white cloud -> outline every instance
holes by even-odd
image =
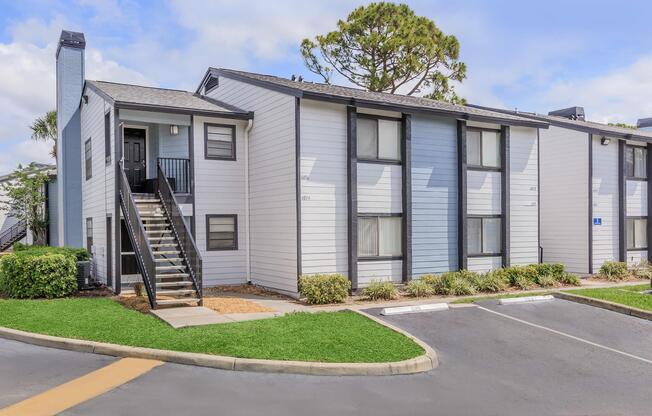
[[[584,106],[588,118],[594,121],[605,122],[624,122],[635,125],[637,118],[652,117],[652,71],[652,54],[640,58],[630,65],[622,67],[605,74],[582,80],[556,82],[537,99],[541,102],[547,104],[547,108],[561,108],[575,105]]]

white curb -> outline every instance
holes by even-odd
[[[527,297],[509,298],[505,298],[499,299],[499,304],[502,305],[514,304],[523,303],[533,302],[550,301],[555,299],[552,295],[544,295],[542,296],[531,296]]]
[[[450,306],[446,303],[437,303],[435,304],[428,304],[408,306],[397,307],[385,308],[381,311],[381,315],[386,316],[396,315],[403,314],[425,312],[430,312],[448,310]]]

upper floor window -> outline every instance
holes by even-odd
[[[625,173],[626,177],[642,179],[647,179],[647,149],[639,146],[625,146]]]
[[[467,165],[470,167],[495,169],[501,167],[501,153],[500,149],[501,141],[501,136],[500,131],[494,130],[485,130],[472,128],[468,128],[466,133],[467,147]]]
[[[111,160],[111,137],[110,133],[111,129],[110,130],[111,120],[111,113],[110,111],[106,113],[105,112],[104,121],[105,147],[105,162],[108,164]]]
[[[85,179],[87,180],[91,178],[92,176],[92,142],[90,138],[85,142],[84,147],[85,169]]]
[[[207,122],[204,126],[205,142],[205,159],[231,160],[236,160],[235,126],[231,125],[209,124]]]
[[[401,128],[402,124],[400,120],[394,120],[378,118],[366,117],[359,115],[357,119],[357,155],[359,160],[369,160],[401,162]]]

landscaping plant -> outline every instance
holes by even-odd
[[[604,262],[599,271],[599,277],[603,278],[610,281],[619,281],[624,280],[629,277],[629,271],[626,262]]]
[[[416,297],[420,297],[429,296],[434,294],[434,289],[431,284],[423,280],[413,280],[408,282],[406,286],[406,292],[412,296]]]
[[[388,300],[395,299],[398,293],[397,289],[393,282],[389,281],[372,281],[368,286],[363,289],[362,294],[371,300]]]
[[[346,277],[341,274],[316,274],[312,275],[306,275],[299,278],[299,293],[306,298],[306,302],[310,304],[317,304],[340,303],[344,302],[347,298],[351,287],[351,283]]]
[[[486,273],[478,277],[475,281],[474,285],[478,292],[498,292],[505,291],[508,287],[508,282],[505,276],[503,269],[498,269]]]
[[[630,270],[631,274],[637,278],[644,279],[648,279],[652,278],[652,271],[650,268],[650,263],[644,260],[640,262],[633,265]]]
[[[54,253],[35,255],[29,252],[18,252],[3,256],[0,260],[0,290],[12,298],[51,298],[64,297],[73,293],[77,288],[75,258],[70,255]]]

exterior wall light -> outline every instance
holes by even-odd
[[[601,140],[601,144],[605,146],[606,146],[610,143],[610,139],[606,137],[603,137]]]
[[[175,136],[179,134],[179,129],[178,125],[170,125],[170,134],[174,136]]]

